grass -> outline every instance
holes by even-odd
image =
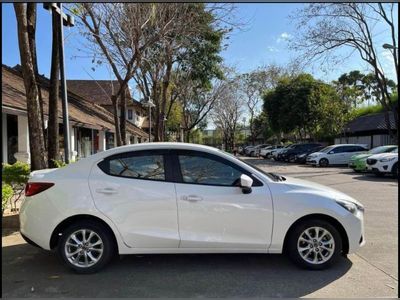
[[[358,117],[367,115],[377,113],[383,112],[384,110],[383,106],[380,104],[376,104],[378,105],[373,105],[365,107],[362,107],[354,109],[353,114],[353,118],[357,118]],[[397,105],[398,100],[398,96],[399,95],[395,94],[391,97],[390,101],[392,105]]]

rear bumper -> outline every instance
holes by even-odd
[[[37,247],[41,249],[43,249],[43,248],[31,240],[22,233],[20,232],[21,235],[24,240],[29,244],[33,246]]]

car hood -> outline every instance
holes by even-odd
[[[310,156],[317,156],[327,154],[323,152],[313,152],[308,155]]]
[[[380,160],[378,159],[388,158],[397,157],[398,155],[398,153],[381,153],[379,154],[375,154],[368,157],[371,159],[375,159]]]
[[[358,160],[365,159],[371,156],[371,154],[357,154],[359,155],[355,155],[351,157],[351,160]]]
[[[353,198],[344,193],[332,188],[316,183],[305,180],[300,179],[291,177],[286,177],[285,175],[286,180],[282,183],[291,190],[302,191],[306,191],[304,192],[315,194],[330,198],[333,200],[346,200],[357,204],[362,206],[362,204]]]

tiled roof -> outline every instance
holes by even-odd
[[[387,129],[386,124],[384,113],[378,113],[362,116],[359,117],[351,121],[346,125],[345,130],[346,132],[351,133],[370,131],[385,130]],[[396,129],[395,121],[394,119],[393,112],[389,112],[389,117],[391,129]]]
[[[115,133],[114,116],[109,111],[97,104],[88,101],[82,96],[68,90],[68,96],[69,120],[79,126],[86,127],[100,130],[105,129]],[[4,65],[2,65],[2,106],[5,108],[17,109],[26,111],[27,109],[24,84],[21,72]],[[41,76],[41,90],[44,103],[44,114],[48,116],[48,99],[49,95],[48,88],[49,82],[47,78]],[[148,137],[147,133],[128,121],[127,124],[127,129],[128,133],[143,137]],[[58,116],[62,120],[61,99],[59,97]]]
[[[112,105],[111,98],[112,94],[117,92],[120,86],[117,80],[67,80],[68,89],[80,95],[90,101],[100,105]],[[130,93],[127,93],[127,105],[131,104],[141,108],[141,103],[133,99]]]

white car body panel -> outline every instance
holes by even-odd
[[[281,253],[284,239],[288,230],[299,218],[312,214],[321,214],[332,217],[342,225],[349,238],[349,253],[355,251],[366,242],[360,243],[360,238],[363,234],[363,213],[352,214],[334,201],[339,199],[358,203],[349,196],[329,188],[309,182],[291,178],[281,181],[274,181],[269,177],[232,156],[213,148],[198,145],[179,143],[148,143],[119,147],[96,154],[65,167],[54,170],[45,170],[33,173],[30,182],[54,182],[54,186],[36,195],[24,199],[20,212],[21,233],[42,248],[49,250],[51,237],[57,226],[67,218],[82,215],[94,216],[105,222],[114,233],[120,254],[159,253]],[[232,162],[246,170],[263,183],[260,187],[252,187],[252,194],[243,194],[240,187],[195,186],[190,184],[127,179],[102,174],[97,165],[102,159],[114,154],[131,151],[152,149],[181,149],[201,151],[214,154]],[[103,189],[109,186],[116,188],[120,197],[114,194],[109,197],[94,195],[97,189]],[[182,195],[200,195],[203,200],[192,202],[181,200]]]
[[[331,153],[319,152],[315,152],[308,155],[306,163],[309,164],[316,165],[318,166],[321,159],[325,158],[329,161],[329,165],[343,165],[346,164],[347,166],[352,156],[368,152],[367,148],[365,151],[347,152],[335,153],[329,154]],[[332,145],[336,147],[347,146],[360,146],[362,145],[354,144],[340,144],[336,145]]]
[[[200,185],[183,184],[176,184],[177,196],[178,200],[179,230],[181,238],[180,248],[216,248],[257,249],[266,251],[269,245],[271,238],[273,222],[272,200],[267,186],[253,187],[251,194],[243,194],[240,188],[234,187],[227,187]],[[202,200],[194,201],[185,200],[188,195],[192,195]]]
[[[392,171],[393,166],[398,162],[398,154],[397,152],[395,153],[386,153],[376,154],[368,157],[366,166],[368,171],[373,171],[379,173],[391,173]],[[368,159],[376,159],[377,161],[376,163],[372,165],[368,164]],[[386,161],[381,161],[383,160],[388,160]]]

